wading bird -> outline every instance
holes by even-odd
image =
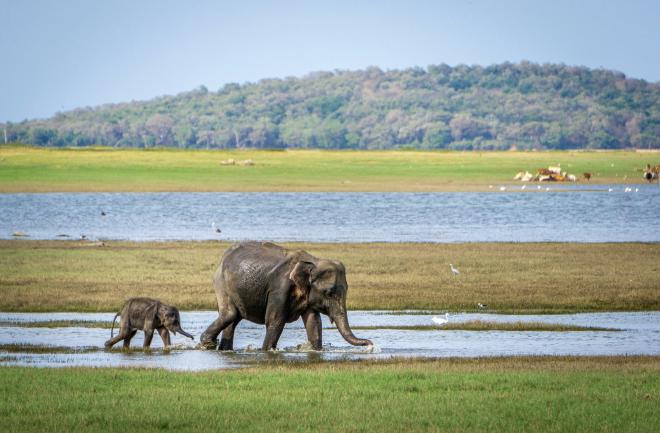
[[[439,317],[437,316],[432,318],[432,321],[438,325],[443,325],[449,322],[449,314],[447,313],[446,312],[444,317]]]
[[[454,274],[452,275],[458,276],[460,273],[458,269],[454,268],[452,264],[450,264],[450,268],[452,273]]]
[[[486,304],[478,303],[477,305],[479,309],[487,309],[488,307],[488,305]]]

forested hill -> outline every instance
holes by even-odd
[[[192,91],[142,102],[112,104],[60,113],[49,119],[5,124],[8,140],[44,146],[87,146],[219,148],[346,148],[369,149],[410,148],[435,149],[490,149],[641,148],[660,148],[660,84],[627,78],[622,73],[561,65],[541,65],[524,62],[519,64],[502,64],[485,67],[460,65],[455,67],[444,65],[386,71],[373,67],[357,71],[316,72],[301,78],[265,79],[257,83],[227,84],[217,91],[210,91],[204,86]]]

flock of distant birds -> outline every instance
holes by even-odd
[[[631,192],[639,192],[639,188],[626,187],[623,191],[626,193]],[[542,190],[549,191],[552,189],[549,187],[545,187],[544,189],[541,185],[537,185],[537,190]],[[506,186],[500,186],[498,191],[503,191],[501,192],[507,191],[508,187]],[[519,190],[526,190],[527,185],[522,185]],[[608,187],[607,192],[613,192],[614,190],[613,188],[609,188]],[[495,185],[488,185],[489,189],[493,189]],[[513,189],[513,187],[510,188]]]

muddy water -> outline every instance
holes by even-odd
[[[306,342],[305,332],[300,323],[288,324],[280,340],[278,351],[265,353],[258,351],[264,336],[264,327],[243,321],[237,329],[233,352],[204,351],[195,349],[196,342],[177,336],[173,338],[174,350],[163,352],[161,339],[156,335],[151,353],[111,351],[103,350],[103,342],[111,335],[108,329],[78,327],[48,328],[30,328],[6,323],[22,323],[55,320],[76,320],[110,322],[114,315],[110,313],[0,313],[0,345],[19,344],[58,347],[60,351],[37,353],[29,351],[17,352],[0,349],[0,365],[16,365],[42,367],[82,366],[105,367],[148,367],[190,371],[241,367],[272,359],[295,360],[376,359],[395,357],[463,357],[529,355],[614,355],[637,354],[660,355],[660,312],[643,312],[639,313],[611,313],[552,315],[455,314],[449,317],[452,322],[478,320],[502,322],[537,322],[622,329],[621,332],[591,331],[569,332],[457,331],[445,331],[440,328],[436,331],[392,330],[379,329],[354,331],[359,337],[371,339],[376,345],[371,349],[349,346],[335,329],[323,329],[324,349],[320,352],[310,351],[301,346]],[[353,326],[406,326],[431,324],[432,313],[416,312],[363,311],[350,313],[350,321]],[[197,337],[217,315],[211,311],[182,312],[183,327]],[[142,343],[141,331],[133,340],[133,347],[140,347]],[[328,322],[324,320],[324,326],[331,327]],[[67,349],[63,354],[61,348]]]

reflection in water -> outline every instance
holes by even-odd
[[[26,232],[33,239],[57,239],[61,233],[78,240],[83,233],[90,239],[159,240],[197,240],[218,239],[229,240],[266,239],[276,241],[342,242],[405,242],[557,241],[578,242],[636,241],[660,242],[660,188],[656,185],[638,185],[639,192],[624,192],[624,185],[614,185],[611,193],[607,193],[608,185],[561,185],[572,192],[460,193],[86,193],[0,194],[0,238],[11,238],[14,231]],[[221,235],[213,229],[212,224],[222,230]],[[586,188],[602,188],[597,192]],[[560,186],[550,185],[554,191]],[[598,212],[584,212],[595,208]]]
[[[194,342],[179,336],[173,337],[174,349],[168,352],[161,350],[163,344],[158,337],[154,338],[152,352],[114,350],[105,352],[102,346],[110,330],[97,328],[28,328],[16,326],[0,327],[0,345],[15,344],[42,345],[75,349],[98,347],[98,351],[86,351],[75,353],[39,353],[0,351],[0,365],[18,365],[44,367],[77,366],[117,367],[122,366],[163,368],[175,370],[201,370],[235,368],[262,362],[285,361],[315,362],[327,360],[382,359],[393,357],[458,357],[536,355],[616,355],[637,354],[660,355],[660,312],[642,312],[638,313],[601,313],[557,315],[537,315],[456,314],[449,317],[451,322],[464,322],[472,320],[507,322],[529,321],[572,325],[617,328],[623,332],[590,332],[445,331],[440,328],[436,331],[390,330],[377,329],[360,331],[360,337],[371,339],[376,345],[372,348],[349,346],[333,328],[324,330],[324,350],[319,352],[306,350],[306,333],[300,322],[287,325],[276,352],[264,352],[254,349],[260,347],[265,331],[263,326],[243,321],[237,329],[234,346],[238,350],[227,352],[196,350]],[[409,326],[430,324],[433,314],[374,311],[350,312],[350,321],[353,326]],[[0,322],[23,322],[53,320],[111,321],[114,313],[0,313]],[[197,337],[218,315],[212,311],[182,312],[183,326]],[[139,332],[132,345],[139,348],[142,343],[142,336]],[[330,325],[324,317],[324,327]]]

